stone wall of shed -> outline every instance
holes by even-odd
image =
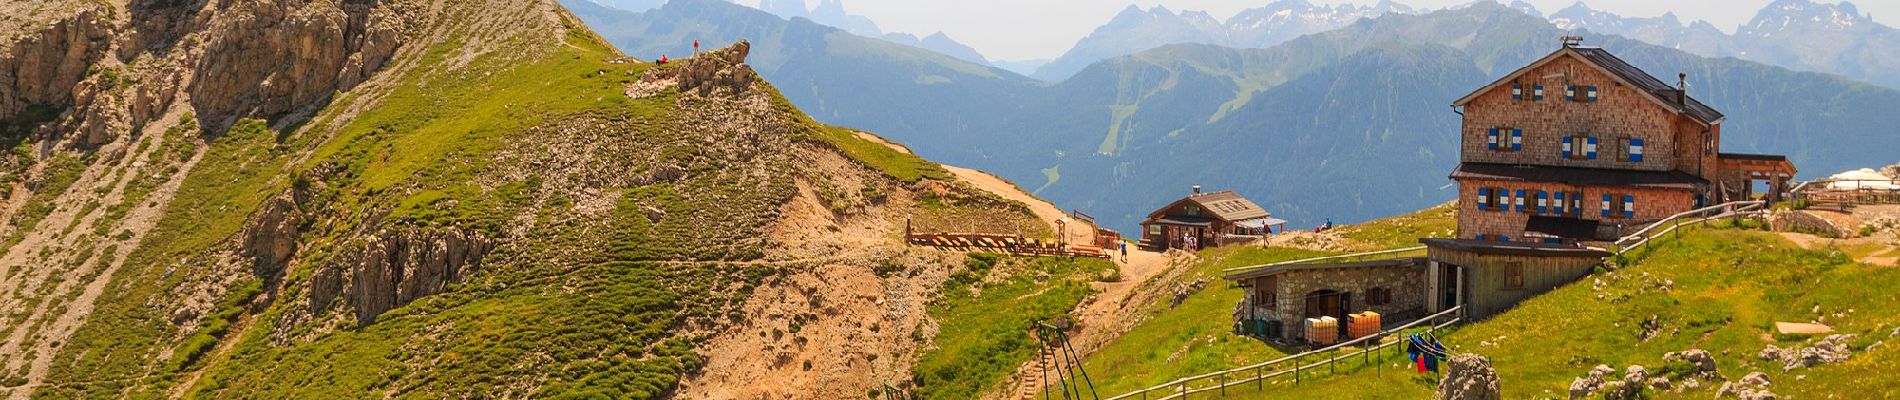
[[[1384,315],[1394,315],[1423,310],[1426,304],[1426,270],[1422,265],[1406,266],[1305,270],[1289,271],[1278,275],[1275,312],[1284,324],[1282,339],[1292,340],[1298,338],[1302,333],[1307,294],[1322,290],[1329,290],[1351,293],[1351,307],[1345,312],[1352,313],[1370,310]],[[1392,292],[1392,301],[1386,305],[1372,306],[1367,305],[1367,292],[1373,288],[1389,288]]]

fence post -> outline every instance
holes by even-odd
[[[1262,370],[1265,366],[1263,365],[1255,367],[1256,383],[1257,391],[1264,391],[1264,380],[1262,377]]]
[[[1226,394],[1225,389],[1227,381],[1226,372],[1219,373],[1220,386],[1219,387],[1220,396],[1224,398]]]
[[[1300,355],[1296,355],[1294,359],[1295,363],[1295,383],[1297,387],[1301,381],[1302,369],[1303,353],[1298,354]]]

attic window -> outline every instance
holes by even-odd
[[[1202,209],[1198,206],[1189,204],[1184,206],[1184,212],[1189,216],[1199,216]]]

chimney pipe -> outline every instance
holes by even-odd
[[[1202,187],[1199,185],[1193,185],[1192,188],[1192,195],[1200,195],[1202,191]]]
[[[1678,90],[1677,97],[1678,106],[1686,103],[1686,73],[1679,72]]]

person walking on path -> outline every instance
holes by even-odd
[[[1128,261],[1127,241],[1119,241],[1120,252],[1122,261],[1125,263]]]

